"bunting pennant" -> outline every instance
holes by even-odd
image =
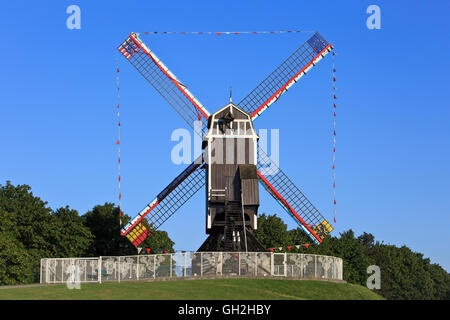
[[[286,249],[290,251],[291,249],[295,247],[296,249],[300,249],[301,247],[305,247],[307,249],[309,248],[309,244],[301,244],[297,245],[288,245],[287,244]],[[269,248],[269,251],[274,252],[274,250],[282,251],[285,248],[281,247],[277,247],[279,248]]]
[[[281,34],[304,33],[311,33],[315,30],[279,30],[277,31],[213,31],[205,32],[199,31],[189,32],[183,31],[179,32],[173,31],[174,32],[168,31],[162,31],[144,32],[144,35],[215,35],[219,36],[224,35],[237,35],[250,34],[254,35],[263,34],[269,35],[268,34]]]
[[[119,72],[120,72],[118,64],[118,58],[116,61],[117,66],[116,71],[116,75],[117,97],[117,106],[118,112],[117,110],[118,126],[118,138],[116,144],[118,147],[118,199],[119,217],[120,229],[118,230],[122,229],[122,220],[121,201],[121,195],[120,184],[121,180],[120,165],[120,126],[121,128],[120,121],[120,111],[119,113],[120,105],[120,95],[119,76]]]
[[[336,75],[335,60],[335,56],[336,54],[334,50],[332,53],[332,74],[333,102],[333,109],[332,107],[333,113],[333,145],[332,168],[332,173],[333,207],[333,220],[335,224],[336,222],[336,207],[335,188],[336,184],[335,183],[335,164],[336,142],[336,111],[337,107],[336,106],[336,102],[335,102],[337,98],[336,93],[336,80],[335,73]]]

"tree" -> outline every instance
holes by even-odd
[[[13,186],[8,180],[5,186],[0,186],[0,236],[6,241],[2,241],[3,248],[1,252],[1,258],[5,261],[9,271],[8,276],[4,275],[9,281],[3,280],[4,283],[16,283],[35,282],[39,280],[40,258],[61,257],[75,257],[84,255],[91,241],[92,236],[89,230],[83,226],[81,217],[79,217],[78,212],[67,207],[58,209],[54,212],[47,206],[47,202],[42,201],[39,197],[34,196],[29,185],[21,185]],[[32,271],[32,278],[28,275]]]
[[[324,238],[320,246],[316,245],[305,235],[296,235],[303,240],[309,240],[310,245],[307,250],[304,246],[303,248],[290,250],[293,252],[297,252],[333,256],[342,258],[343,262],[343,279],[349,282],[366,286],[367,274],[367,267],[373,264],[373,260],[366,255],[363,243],[356,238],[354,233],[351,229],[340,234],[340,238],[329,235]],[[302,229],[298,229],[294,234],[303,233]]]
[[[89,229],[93,236],[93,240],[88,250],[87,254],[90,256],[104,256],[127,255],[132,255],[137,253],[136,249],[127,238],[120,235],[120,231],[119,208],[114,206],[112,203],[106,203],[103,205],[97,205],[83,216],[83,223]],[[130,220],[130,216],[124,215],[123,216],[124,225]]]
[[[87,254],[93,256],[124,255],[133,255],[137,254],[137,250],[127,238],[120,235],[119,208],[110,203],[106,203],[103,205],[97,205],[83,216],[85,226],[89,228],[94,237]],[[169,237],[166,231],[155,230],[150,226],[144,218],[143,225],[152,233],[141,243],[140,247],[145,248],[150,248],[152,252],[167,250],[174,253],[173,247],[174,243]],[[132,219],[127,215],[123,214],[122,220],[124,226]]]
[[[0,285],[4,285],[23,284],[33,282],[33,271],[30,262],[30,256],[21,243],[16,240],[12,234],[5,232],[0,232]]]
[[[432,282],[432,297],[435,299],[450,300],[450,276],[442,267],[437,264],[427,264],[425,267],[425,271],[430,274]]]
[[[431,264],[428,258],[424,259],[423,254],[414,252],[406,246],[398,247],[377,242],[368,253],[370,257],[374,260],[374,264],[379,265],[381,272],[381,295],[388,299],[448,299],[450,291],[450,278],[446,271],[436,264]]]
[[[57,233],[56,231],[57,237],[56,256],[61,257],[80,257],[86,255],[89,248],[93,241],[93,236],[89,228],[83,224],[83,218],[79,216],[78,212],[66,206],[58,209],[52,213],[53,217],[56,219]]]
[[[276,214],[272,215],[267,215],[267,217],[265,213],[258,217],[258,223],[257,221],[258,228],[254,232],[255,237],[261,242],[261,244],[267,248],[276,247],[284,247],[290,244],[290,236],[287,230],[287,225]]]
[[[343,260],[344,279],[349,282],[366,286],[367,276],[367,267],[374,264],[372,259],[366,255],[364,245],[355,236],[354,232],[351,229],[340,234],[340,239],[329,236],[325,238],[318,251],[319,254],[333,255],[342,258]]]
[[[39,278],[40,258],[112,255],[132,255],[137,253],[134,247],[127,238],[120,235],[119,216],[119,209],[110,203],[96,206],[83,216],[79,216],[78,212],[66,206],[52,211],[43,200],[33,195],[28,185],[13,186],[9,181],[4,186],[0,185],[0,285],[37,282]],[[405,246],[399,247],[378,242],[372,234],[366,232],[356,238],[352,230],[345,231],[337,237],[328,235],[318,247],[298,228],[289,231],[283,220],[275,215],[264,215],[258,216],[258,229],[253,233],[265,247],[283,247],[285,252],[287,244],[292,246],[291,252],[301,252],[342,257],[344,265],[344,281],[365,285],[368,276],[366,272],[368,266],[374,264],[381,268],[381,294],[387,299],[450,299],[450,276],[443,268],[436,264],[432,264],[429,259]],[[141,248],[150,248],[152,253],[165,250],[172,252],[174,243],[165,231],[154,230],[144,219],[144,224],[152,234],[141,244]],[[304,246],[296,250],[295,244],[311,244],[307,250]],[[124,224],[128,223],[130,217],[124,214],[123,219]]]
[[[310,243],[312,241],[311,240],[300,227],[298,227],[295,229],[288,230],[289,238],[291,241],[293,245],[300,244]]]
[[[157,252],[161,253],[165,250],[167,250],[167,252],[175,252],[174,248],[173,247],[175,243],[170,239],[167,232],[165,231],[158,230],[154,230],[150,229],[151,234],[141,243],[140,247],[144,248],[148,248],[151,249],[151,253],[155,253]]]
[[[23,185],[13,186],[8,180],[5,186],[0,186],[0,231],[3,235],[7,234],[10,238],[15,240],[15,247],[18,253],[22,247],[27,253],[30,267],[33,272],[33,281],[38,281],[39,275],[40,259],[44,257],[54,257],[56,253],[57,241],[57,232],[56,221],[51,215],[51,209],[47,207],[47,203],[32,194],[31,189],[28,185]],[[16,279],[23,278],[17,275]]]
[[[375,238],[372,234],[364,232],[364,233],[357,238],[357,240],[361,242],[365,249],[365,253],[369,253],[372,248],[374,247],[375,243]]]

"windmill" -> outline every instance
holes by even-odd
[[[198,251],[267,251],[251,232],[257,229],[257,213],[259,205],[259,183],[287,212],[315,244],[320,244],[325,236],[331,232],[333,228],[316,208],[258,144],[258,137],[252,123],[273,103],[328,53],[334,48],[317,31],[251,92],[237,104],[229,103],[212,114],[198,101],[188,89],[139,38],[139,34],[133,32],[117,49],[184,119],[203,139],[202,146],[203,153],[184,170],[121,230],[121,235],[127,237],[137,248],[150,234],[149,225],[156,229],[166,221],[185,203],[204,186],[206,186],[206,234],[209,235]],[[199,126],[199,120],[203,120]]]

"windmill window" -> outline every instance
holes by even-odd
[[[239,130],[238,134],[241,135],[245,135],[246,133],[246,123],[244,122],[240,122],[239,125]]]
[[[238,123],[235,121],[233,121],[232,124],[232,128],[235,132],[235,129],[237,132],[238,128]]]

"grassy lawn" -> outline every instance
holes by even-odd
[[[193,299],[231,300],[254,299],[260,300],[271,299],[354,299],[383,299],[378,295],[364,287],[350,284],[303,280],[299,281],[293,280],[259,279],[214,279],[212,280],[192,280],[157,282],[112,282],[100,284],[82,284],[80,290],[75,289],[70,290],[64,285],[53,285],[49,286],[0,289],[0,299],[50,299],[54,300],[69,299],[86,300],[97,299],[158,299],[165,300],[172,299],[176,300]]]

